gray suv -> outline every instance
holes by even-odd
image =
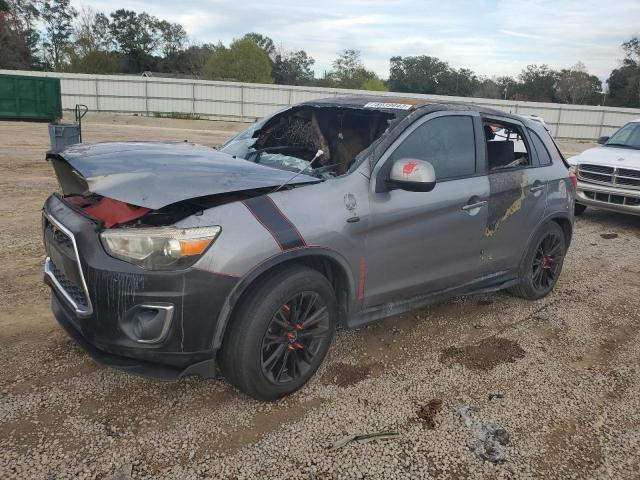
[[[355,327],[456,295],[508,289],[522,298],[537,299],[550,293],[558,279],[572,233],[576,180],[543,125],[525,118],[469,104],[451,104],[413,98],[353,96],[311,101],[287,108],[255,124],[217,149],[186,143],[123,143],[81,144],[48,155],[63,191],[48,198],[43,210],[43,236],[46,249],[45,280],[52,289],[52,312],[67,332],[100,363],[136,374],[164,378],[191,376],[214,377],[220,370],[229,382],[255,398],[270,400],[292,393],[306,383],[323,361],[337,327]]]

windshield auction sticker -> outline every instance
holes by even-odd
[[[394,103],[374,102],[370,102],[366,104],[365,103],[364,108],[387,109],[394,109],[407,110],[411,109],[414,105],[399,103]]]

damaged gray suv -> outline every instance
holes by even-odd
[[[482,107],[411,98],[353,96],[311,101],[288,108],[258,122],[217,149],[186,143],[122,143],[80,144],[49,155],[63,193],[48,198],[43,210],[43,232],[46,251],[45,280],[52,289],[52,312],[67,332],[100,363],[132,373],[160,378],[224,375],[229,382],[255,398],[270,400],[290,394],[305,384],[322,363],[337,327],[355,327],[456,295],[508,289],[518,296],[534,300],[549,294],[558,279],[572,234],[576,181],[547,131],[538,122]]]

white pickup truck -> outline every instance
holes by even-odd
[[[579,216],[589,206],[625,213],[640,215],[640,118],[623,126],[610,137],[601,137],[598,141],[602,146],[589,149],[576,156],[567,159],[578,179],[575,212]]]

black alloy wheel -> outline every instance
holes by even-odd
[[[330,332],[328,307],[316,292],[306,291],[294,296],[281,306],[274,314],[262,341],[262,360],[261,364],[263,373],[270,381],[276,384],[287,383],[307,374],[314,364],[314,360],[322,345],[322,341]]]
[[[538,290],[543,291],[554,285],[558,277],[563,258],[564,239],[559,236],[557,232],[550,232],[541,240],[536,251],[532,264],[532,278],[533,286]]]
[[[290,265],[265,275],[244,293],[229,323],[218,359],[222,372],[228,381],[246,394],[261,400],[274,400],[290,394],[302,387],[314,374],[320,366],[330,347],[338,319],[338,306],[333,286],[323,274],[316,270],[300,265]]]
[[[541,298],[549,294],[553,289],[560,276],[566,251],[566,243],[565,234],[561,226],[556,221],[550,221],[537,232],[522,262],[520,270],[520,277],[517,284],[508,289],[514,295],[522,298],[534,300]]]

